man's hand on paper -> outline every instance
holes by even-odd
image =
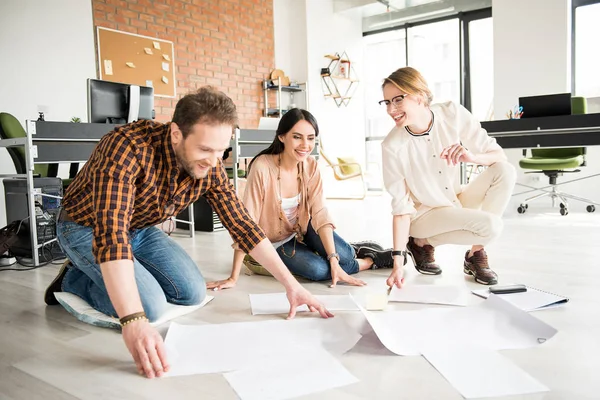
[[[129,351],[133,357],[138,371],[141,375],[145,374],[149,378],[160,377],[170,369],[167,359],[163,339],[156,329],[150,325],[147,320],[140,320],[125,325],[122,330],[122,335],[125,343]]]
[[[394,285],[401,289],[404,283],[404,270],[403,266],[397,266],[395,265],[391,273],[386,282],[386,283],[391,289]]]
[[[293,319],[296,314],[296,308],[304,304],[306,304],[311,312],[319,312],[322,318],[327,318],[335,316],[330,312],[320,303],[315,299],[313,295],[304,288],[298,284],[298,285],[293,288],[289,288],[286,293],[290,306],[290,310],[287,319]]]
[[[237,280],[230,277],[224,280],[208,282],[206,285],[208,289],[219,290],[231,288],[235,287]]]

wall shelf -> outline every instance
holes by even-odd
[[[304,103],[304,107],[308,109],[306,90],[307,92],[307,87],[306,83],[300,83],[296,86],[286,85],[281,85],[281,78],[279,77],[275,79],[267,79],[263,80],[264,104],[264,110],[263,115],[266,117],[281,117],[286,112],[290,105],[294,104],[294,98],[296,93],[305,93]],[[270,107],[269,96],[270,91],[276,91],[276,102],[275,107]],[[289,103],[284,107],[282,99],[284,93],[289,93]]]
[[[353,64],[345,51],[341,54],[336,53],[323,56],[330,61],[327,67],[321,69],[322,84],[325,97],[333,99],[338,107],[348,105],[357,87],[359,80],[353,67]]]

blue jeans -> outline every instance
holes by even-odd
[[[304,243],[300,243],[295,239],[290,240],[278,248],[277,251],[284,263],[292,274],[303,277],[310,280],[316,281],[331,280],[330,264],[327,260],[328,255],[324,247],[320,238],[313,228],[311,222],[309,222],[307,232],[304,238]],[[359,270],[358,262],[355,257],[355,251],[347,242],[334,232],[333,233],[336,252],[340,255],[339,265],[346,273],[351,274],[357,273]]]
[[[151,227],[130,231],[129,235],[134,257],[134,274],[144,311],[151,322],[160,318],[168,303],[180,305],[196,305],[201,303],[206,295],[205,281],[196,265],[183,248],[156,227]],[[100,269],[92,252],[93,229],[71,222],[59,221],[57,225],[57,236],[59,244],[74,266],[68,269],[62,283],[62,290],[76,295],[86,301],[95,309],[110,316],[117,317],[116,312],[108,295]]]

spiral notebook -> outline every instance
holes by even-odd
[[[517,307],[527,312],[531,311],[557,307],[565,304],[569,299],[565,297],[528,286],[526,292],[496,295]],[[488,298],[490,294],[489,287],[485,289],[473,290],[472,293],[483,298]]]

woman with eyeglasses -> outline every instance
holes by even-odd
[[[390,249],[384,250],[375,242],[348,243],[334,232],[335,226],[325,204],[320,173],[316,160],[310,156],[319,133],[317,122],[311,112],[295,108],[286,112],[281,119],[272,144],[253,158],[249,165],[247,182],[243,197],[243,201],[250,214],[273,244],[284,263],[293,274],[314,281],[331,280],[334,288],[339,281],[362,287],[366,283],[349,275],[371,268],[391,268],[393,263]],[[235,286],[243,263],[255,273],[266,274],[260,266],[247,256],[240,249],[235,249],[231,276],[225,280],[207,283],[209,289],[223,289]]]
[[[392,197],[394,265],[387,282],[388,286],[402,287],[407,254],[411,256],[415,267],[422,274],[439,275],[443,270],[435,263],[434,248],[444,244],[469,245],[463,260],[464,273],[473,276],[476,282],[487,285],[497,284],[497,274],[490,268],[484,247],[500,234],[502,227],[501,217],[509,201],[516,179],[515,168],[507,162],[503,149],[487,133],[476,119],[462,106],[453,102],[432,104],[432,94],[423,76],[410,66],[397,70],[384,80],[382,87],[384,100],[379,102],[396,124],[382,144],[382,156],[384,185]],[[488,167],[478,177],[463,187],[460,182],[460,163],[471,163]]]

